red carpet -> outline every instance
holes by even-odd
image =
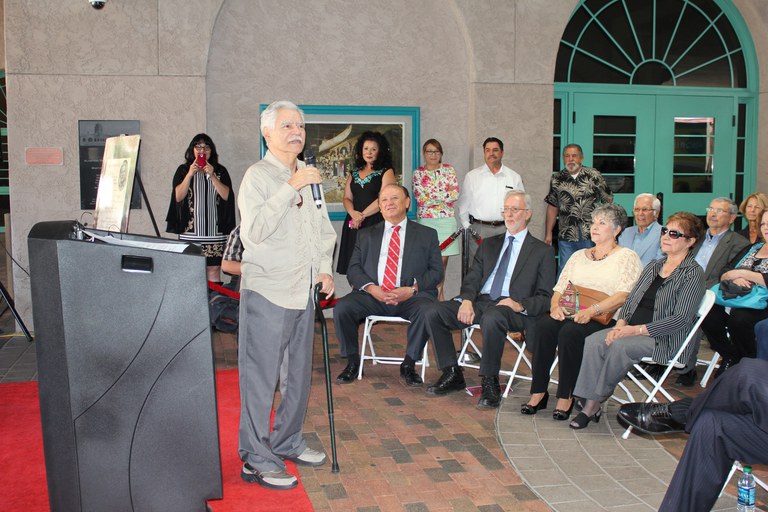
[[[49,510],[44,464],[37,382],[0,384],[0,466],[2,473],[0,480],[0,511],[44,512]],[[239,416],[239,394],[236,370],[217,371],[217,391],[221,453],[224,488],[224,499],[208,502],[214,512],[291,511],[313,511],[311,503],[302,486],[289,491],[272,491],[255,484],[248,484],[240,479],[241,462],[237,454],[237,436]],[[289,473],[298,475],[295,466],[289,462]]]

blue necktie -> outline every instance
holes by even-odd
[[[514,238],[510,236],[509,238],[509,242],[505,250],[497,267],[490,291],[490,296],[492,300],[497,300],[502,296],[503,286],[511,255]]]

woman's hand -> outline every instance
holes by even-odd
[[[550,308],[550,315],[552,319],[559,321],[564,321],[566,317],[566,316],[562,308],[558,305]]]
[[[349,212],[351,220],[349,222],[349,228],[354,229],[359,229],[365,219],[365,215],[361,212],[354,210],[351,212]]]
[[[214,170],[213,166],[209,163],[207,163],[205,167],[201,169],[198,166],[198,170],[199,169],[207,175],[207,177],[212,178],[214,175]]]
[[[585,309],[581,309],[574,315],[573,319],[574,323],[581,324],[585,324],[590,321],[592,317],[592,312],[590,307]]]
[[[743,277],[738,277],[734,279],[732,279],[732,282],[736,285],[748,288],[752,287],[754,283],[751,281]]]
[[[642,326],[638,326],[622,324],[617,323],[609,332],[606,337],[606,345],[610,345],[614,341],[621,338],[625,337],[642,335]]]

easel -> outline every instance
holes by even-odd
[[[32,342],[33,338],[24,323],[17,311],[13,300],[7,290],[4,286],[0,280],[0,294],[6,303],[7,307],[12,313],[15,319],[17,324],[27,339],[28,342]],[[0,315],[0,317],[5,311],[4,309]]]

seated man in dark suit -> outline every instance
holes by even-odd
[[[428,394],[441,395],[466,387],[462,371],[458,364],[451,331],[477,323],[481,326],[483,337],[483,353],[480,369],[482,393],[478,408],[494,408],[500,405],[501,392],[498,375],[507,332],[527,330],[529,338],[534,324],[534,316],[548,312],[553,288],[555,284],[556,266],[552,247],[533,237],[528,231],[527,226],[532,216],[530,196],[521,191],[511,191],[505,197],[503,213],[507,233],[485,239],[476,253],[470,270],[463,283],[459,297],[429,306],[424,314],[429,334],[434,343],[439,368],[444,372],[438,381],[427,389]]]
[[[360,322],[369,315],[398,316],[412,321],[408,328],[406,354],[399,371],[407,386],[419,386],[424,382],[415,371],[415,362],[420,359],[427,340],[427,333],[421,317],[422,306],[435,302],[437,295],[437,285],[443,278],[442,260],[436,231],[406,219],[406,214],[410,201],[408,190],[398,184],[382,186],[379,196],[379,207],[385,222],[360,230],[348,268],[347,277],[353,291],[339,300],[334,309],[334,323],[342,354],[349,362],[337,379],[337,383],[345,384],[353,382],[359,371],[358,331]]]
[[[746,359],[726,372],[695,399],[688,398],[670,403],[631,403],[620,406],[618,420],[646,433],[660,434],[686,431],[690,434],[689,438],[660,508],[659,512],[698,511],[712,510],[735,459],[744,464],[768,464],[768,362],[758,359]]]

